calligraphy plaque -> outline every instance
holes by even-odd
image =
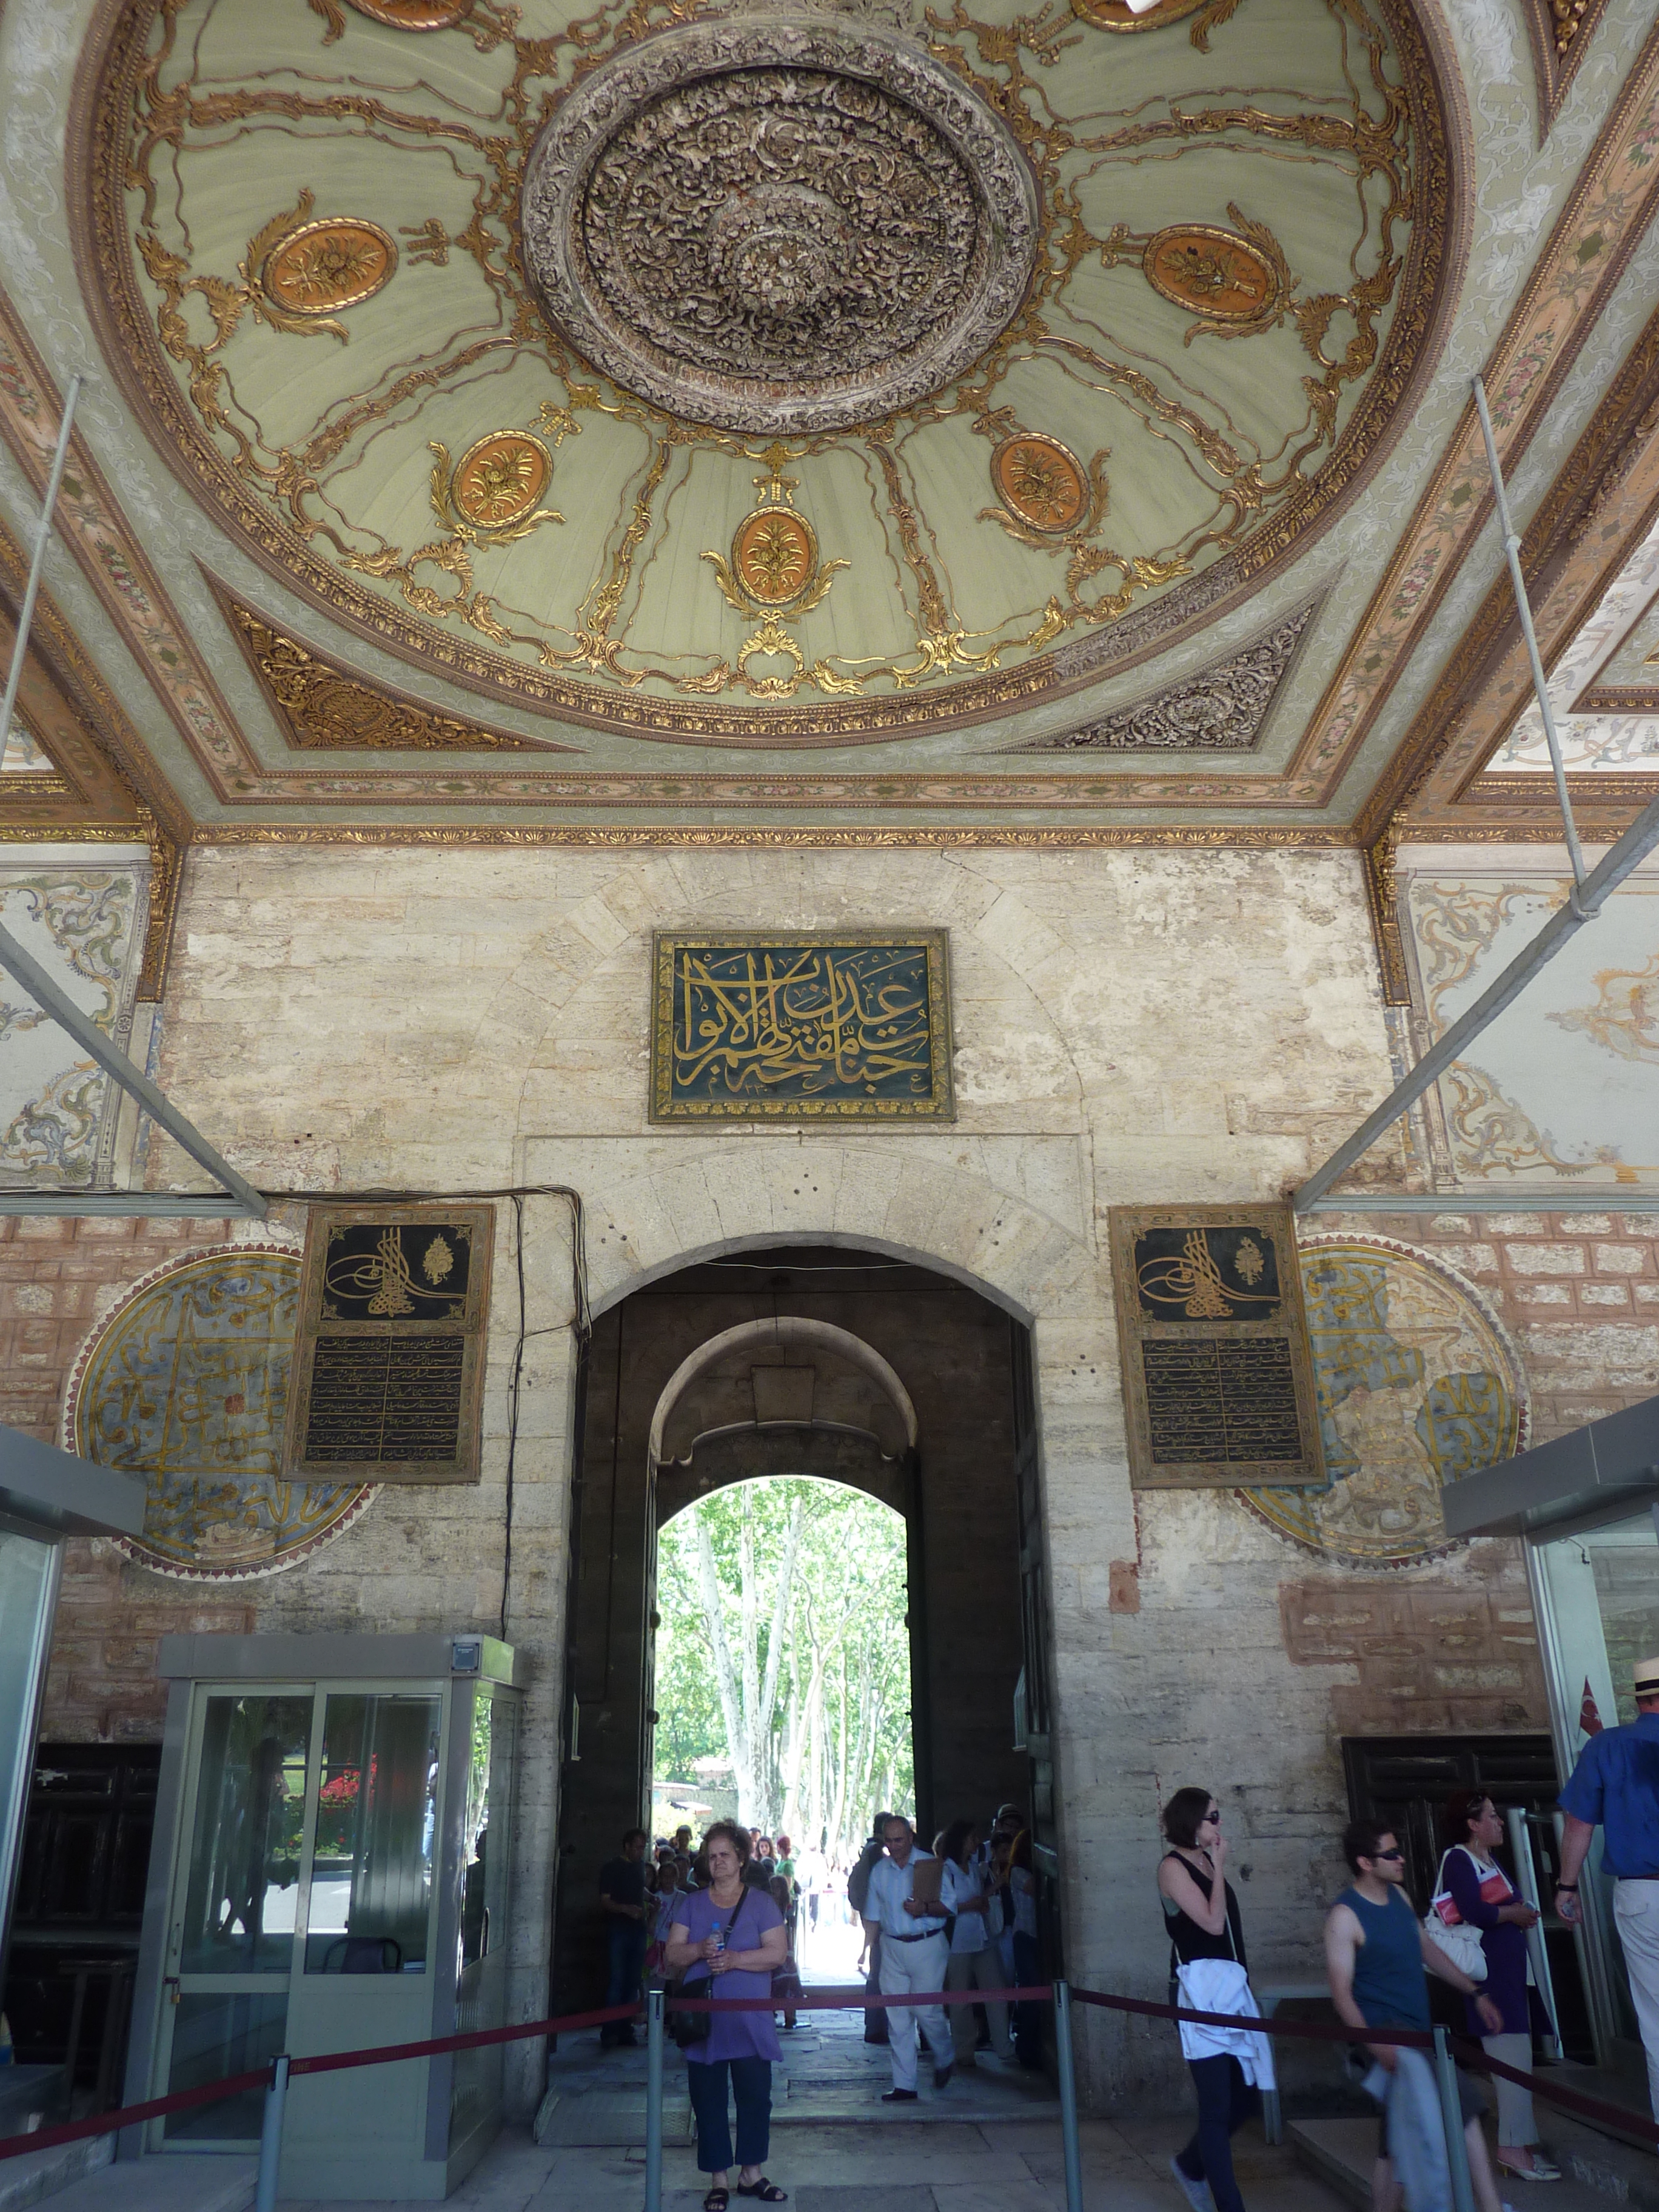
[[[1327,1482],[1291,1214],[1282,1204],[1110,1209],[1110,1232],[1132,1479],[1136,1487],[1322,1486]]]
[[[291,1482],[471,1483],[478,1480],[482,1389],[494,1222],[489,1206],[428,1205],[319,1207],[311,1215],[302,1267],[300,1314],[285,1436],[284,1473]]]
[[[657,936],[654,946],[651,1118],[657,1122],[819,1118],[892,1122],[953,1120],[946,932],[919,929],[901,934],[871,932]]]

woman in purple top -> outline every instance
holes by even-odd
[[[1489,1796],[1466,1790],[1450,1797],[1443,1815],[1443,1881],[1462,1922],[1479,1930],[1488,1971],[1480,1994],[1489,1997],[1503,2014],[1501,2033],[1489,2034],[1475,2014],[1474,1999],[1468,2000],[1468,2033],[1480,2039],[1489,2056],[1519,2070],[1531,2071],[1533,2026],[1549,2028],[1541,2002],[1528,1985],[1526,1934],[1540,1916],[1526,1904],[1492,1855],[1504,1840],[1504,1820]],[[1498,2106],[1498,2166],[1535,2181],[1559,2179],[1559,2170],[1540,2149],[1530,2093],[1519,2085],[1494,2075]]]
[[[744,1877],[751,1844],[746,1832],[732,1822],[719,1822],[708,1829],[703,1848],[709,1875],[708,1887],[688,1893],[669,1934],[665,1959],[670,1972],[685,1973],[688,1992],[708,1978],[711,1993],[719,1999],[770,1999],[773,1971],[787,1961],[787,1936],[782,1916],[767,1889],[746,1887]],[[703,2212],[728,2212],[733,2148],[728,2118],[727,2079],[737,2114],[738,2195],[774,2205],[787,2197],[762,2172],[769,2145],[770,2063],[782,2057],[770,2008],[712,2016],[708,2039],[686,2050],[688,2081],[698,2130],[698,2167],[712,2176]]]

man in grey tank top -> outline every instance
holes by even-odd
[[[1425,1932],[1404,1893],[1405,1857],[1394,1833],[1365,1821],[1354,1821],[1344,1831],[1343,1850],[1354,1879],[1327,1916],[1325,1945],[1332,1999],[1340,2019],[1358,2030],[1393,2027],[1427,2029],[1431,2022],[1425,1973],[1431,1972],[1474,2001],[1480,2018],[1502,2021],[1497,2007]],[[1421,2053],[1380,2043],[1366,2046],[1390,2079],[1381,2148],[1373,2175],[1373,2212],[1395,2212],[1401,2201],[1400,2152],[1410,2149],[1397,2130],[1409,2126],[1415,2103],[1395,2111],[1403,2061],[1428,2071]],[[1499,2197],[1480,2123],[1485,2101],[1474,2083],[1460,2069],[1457,2079],[1472,2185],[1480,2212],[1507,2212]],[[1430,2076],[1429,2124],[1438,2129],[1439,2120]]]

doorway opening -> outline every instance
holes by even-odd
[[[851,1978],[860,1944],[842,1899],[843,1881],[880,1810],[915,1804],[906,1526],[901,1513],[848,1486],[817,1478],[781,1477],[734,1483],[684,1508],[659,1533],[656,1592],[654,1771],[650,1831],[657,1838],[724,1817],[758,1831],[777,1860],[789,1859],[801,1896],[799,1964],[812,1981]]]
[[[890,1643],[890,1683],[908,1657],[911,1796],[903,1790],[902,1726],[892,1743],[891,1793],[927,1838],[959,1814],[986,1820],[1003,1802],[1018,1803],[1031,1827],[1049,1972],[1060,1972],[1053,1766],[1048,1733],[1048,1610],[1028,1330],[977,1291],[927,1268],[866,1249],[805,1244],[750,1249],[688,1267],[632,1294],[597,1318],[585,1366],[574,1481],[566,1709],[553,1965],[554,2010],[581,2010],[605,1988],[597,1876],[626,1829],[643,1825],[654,1838],[686,1819],[698,1834],[714,1815],[714,1792],[696,1793],[711,1813],[657,1817],[653,1802],[659,1755],[678,1767],[688,1721],[663,1698],[684,1671],[676,1645],[688,1508],[714,1499],[737,1546],[747,1493],[753,1543],[772,1499],[827,1486],[884,1509],[885,1572],[902,1581],[902,1629]],[[714,1658],[705,1653],[705,1711],[720,1705]],[[865,1790],[888,1786],[885,1762]]]

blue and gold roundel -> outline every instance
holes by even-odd
[[[65,1442],[88,1461],[146,1477],[147,1503],[143,1536],[122,1543],[143,1565],[190,1578],[244,1577],[290,1567],[361,1513],[374,1493],[370,1486],[289,1484],[281,1479],[283,1423],[298,1305],[300,1255],[276,1246],[228,1247],[170,1265],[135,1286],[94,1334],[78,1360],[65,1407]]]

